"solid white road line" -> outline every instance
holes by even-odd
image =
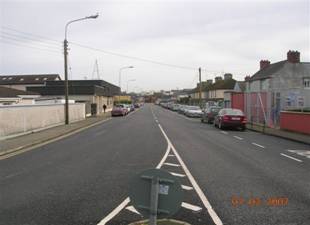
[[[185,177],[186,175],[172,172],[168,172],[174,176],[181,177]]]
[[[259,144],[253,142],[252,144],[261,148],[265,148],[265,147]]]
[[[129,197],[128,197],[118,206],[109,214],[102,220],[97,224],[99,225],[104,225],[117,215],[130,201]]]
[[[219,131],[224,134],[228,134],[228,132],[224,131]]]
[[[180,167],[180,165],[179,164],[169,163],[164,163],[164,165],[166,165],[176,167]]]
[[[193,190],[193,188],[189,186],[185,185],[181,185],[182,189],[187,190]]]
[[[291,159],[299,162],[301,162],[303,161],[296,158],[290,156],[283,153],[281,153],[279,154],[283,156]]]
[[[203,209],[201,207],[194,205],[184,202],[182,202],[181,206],[184,208],[197,212],[201,211]]]
[[[130,206],[126,207],[126,209],[134,213],[141,215],[133,206]]]
[[[191,183],[196,192],[207,210],[213,221],[216,225],[223,225],[222,221],[221,220],[218,216],[214,210],[203,192],[192,175],[187,167],[181,158],[171,142],[165,132],[161,126],[162,125],[158,125],[160,129],[167,141],[171,148],[181,165],[183,169]]]
[[[239,140],[243,140],[244,139],[238,136],[232,136],[235,138]]]

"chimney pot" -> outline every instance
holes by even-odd
[[[224,73],[224,78],[225,80],[232,79],[233,75],[230,73],[226,73],[225,75]]]
[[[222,78],[221,76],[217,76],[216,78],[215,76],[215,82],[217,82],[223,79]]]
[[[292,63],[300,63],[300,52],[296,51],[292,51],[290,49],[287,53],[287,61],[291,62]]]
[[[268,60],[261,60],[260,63],[260,70],[261,70],[269,66],[270,65],[270,61]]]

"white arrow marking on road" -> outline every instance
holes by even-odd
[[[182,202],[181,206],[184,208],[197,212],[202,210],[202,208],[198,206],[194,205],[184,202]]]
[[[134,213],[141,215],[133,206],[130,206],[126,207],[126,209]]]
[[[173,175],[173,176],[184,177],[187,175],[171,172],[169,173]]]
[[[225,131],[221,131],[221,133],[226,134],[227,134],[229,133]]]
[[[263,146],[253,142],[252,144],[261,148],[266,148]]]
[[[243,140],[244,139],[238,136],[232,136],[239,140]]]
[[[171,154],[167,155],[170,157],[175,157],[175,155]]]
[[[189,186],[183,185],[181,185],[182,189],[187,190],[193,190],[193,188]]]
[[[179,164],[169,163],[164,163],[164,165],[166,165],[176,167],[180,167],[180,165]]]
[[[282,153],[279,154],[283,156],[291,159],[299,162],[301,162],[303,161],[296,158],[290,156]]]

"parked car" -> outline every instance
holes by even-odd
[[[201,117],[203,113],[200,107],[198,106],[187,106],[184,112],[185,115],[189,117],[195,117],[199,118]]]
[[[112,110],[111,113],[112,116],[125,116],[127,113],[127,109],[123,106],[125,105],[120,104],[119,105],[115,105]]]
[[[128,104],[123,104],[123,106],[127,109],[126,114],[129,114],[131,111],[131,106]]]
[[[132,112],[136,109],[135,108],[134,104],[131,104],[130,107],[130,112]]]
[[[237,109],[229,108],[224,108],[219,111],[218,115],[215,116],[214,121],[214,126],[219,127],[217,128],[223,129],[228,127],[233,128],[240,128],[241,130],[245,130],[246,128],[246,124],[247,120],[244,114],[241,110]]]
[[[203,111],[203,112],[201,120],[201,122],[213,123],[215,117],[219,112],[221,109],[221,107],[215,106],[211,106],[207,108]]]

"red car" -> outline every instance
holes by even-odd
[[[215,116],[214,121],[214,126],[215,126],[221,129],[228,128],[228,127],[233,128],[240,128],[241,130],[245,130],[246,128],[247,119],[242,111],[238,109],[228,108],[224,108],[219,111],[218,115]]]
[[[115,105],[112,110],[111,113],[112,116],[125,116],[127,113],[127,108],[124,107],[124,105]]]

